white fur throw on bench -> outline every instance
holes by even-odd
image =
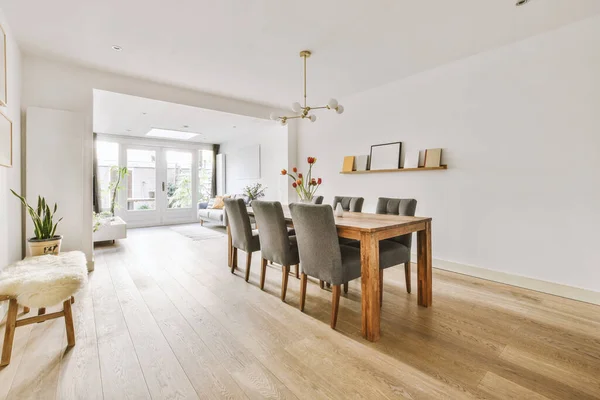
[[[49,307],[63,302],[77,292],[87,281],[87,271],[85,254],[78,251],[60,253],[60,255],[47,255],[35,257],[29,257],[13,264],[0,271],[0,295],[7,295],[16,299],[18,303],[24,306],[35,308]]]

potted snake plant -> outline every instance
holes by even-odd
[[[37,209],[30,206],[25,198],[21,196],[11,189],[11,192],[18,197],[28,212],[33,222],[34,228],[34,237],[28,239],[28,245],[31,256],[38,256],[48,254],[56,255],[59,254],[62,240],[62,236],[56,234],[56,229],[62,218],[54,223],[54,217],[57,210],[57,204],[55,203],[52,212],[44,197],[38,196]]]

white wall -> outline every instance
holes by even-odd
[[[435,258],[592,290],[600,292],[600,254],[598,247],[600,217],[600,17],[595,17],[518,43],[487,52],[343,99],[346,114],[320,113],[318,122],[301,124],[298,133],[298,158],[303,161],[308,154],[319,157],[314,170],[325,179],[320,191],[329,203],[334,195],[360,195],[365,197],[365,211],[373,212],[378,196],[418,198],[417,215],[433,217],[433,254]],[[448,171],[435,171],[356,175],[339,175],[344,155],[369,154],[370,145],[402,140],[405,149],[443,148],[443,162],[449,164]]]
[[[243,188],[247,185],[257,183],[262,183],[266,188],[264,200],[275,200],[288,203],[288,192],[285,177],[281,177],[280,170],[289,168],[289,158],[288,154],[289,140],[289,129],[281,127],[274,122],[273,127],[251,135],[244,135],[238,139],[221,144],[220,153],[226,155],[226,193],[233,194],[243,193]],[[240,179],[231,167],[235,161],[234,157],[236,152],[252,145],[256,145],[260,145],[260,169],[261,175],[260,179]]]
[[[19,200],[10,193],[9,188],[21,193],[21,117],[20,109],[21,93],[21,54],[4,15],[0,9],[0,22],[6,34],[7,80],[7,106],[0,109],[13,123],[13,164],[12,168],[0,166],[0,269],[22,257],[22,211]],[[4,303],[0,302],[0,320],[4,314]]]
[[[89,262],[92,258],[92,132],[93,89],[99,89],[221,111],[255,117],[267,118],[272,109],[251,103],[221,97],[160,84],[125,76],[108,73],[28,55],[23,58],[23,87],[22,106],[23,110],[31,106],[70,111],[82,113],[86,121],[86,128],[83,134],[83,165],[78,166],[83,172],[83,180],[80,184],[84,195],[82,199],[84,214],[84,218],[81,222],[83,226],[90,226],[89,234],[83,235],[81,249],[86,253]],[[46,195],[56,198],[60,208],[61,196],[69,196],[68,193],[50,193]],[[57,151],[60,151],[61,142],[57,142]],[[26,140],[36,140],[32,136]],[[71,232],[61,232],[67,236]]]

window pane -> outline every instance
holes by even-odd
[[[155,151],[149,150],[127,149],[127,166],[129,171],[127,188],[128,188],[127,210],[155,210],[156,184],[156,156]]]
[[[213,150],[199,150],[198,167],[198,202],[208,202],[211,196],[212,182],[213,160]]]
[[[192,153],[188,152],[174,151],[171,150],[166,152],[167,168],[167,200],[168,208],[190,208],[192,205],[192,188],[191,181],[192,159]]]
[[[110,192],[110,184],[116,177],[116,173],[111,173],[111,169],[118,168],[119,145],[116,143],[97,141],[96,144],[96,151],[98,163],[98,177],[100,200],[100,207],[101,211],[106,211],[110,210],[111,193]]]

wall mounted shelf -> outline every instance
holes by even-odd
[[[400,172],[420,171],[443,170],[447,170],[447,165],[442,165],[438,167],[428,167],[410,168],[392,169],[372,170],[358,171],[354,171],[340,172],[340,174],[362,174],[377,173]]]

